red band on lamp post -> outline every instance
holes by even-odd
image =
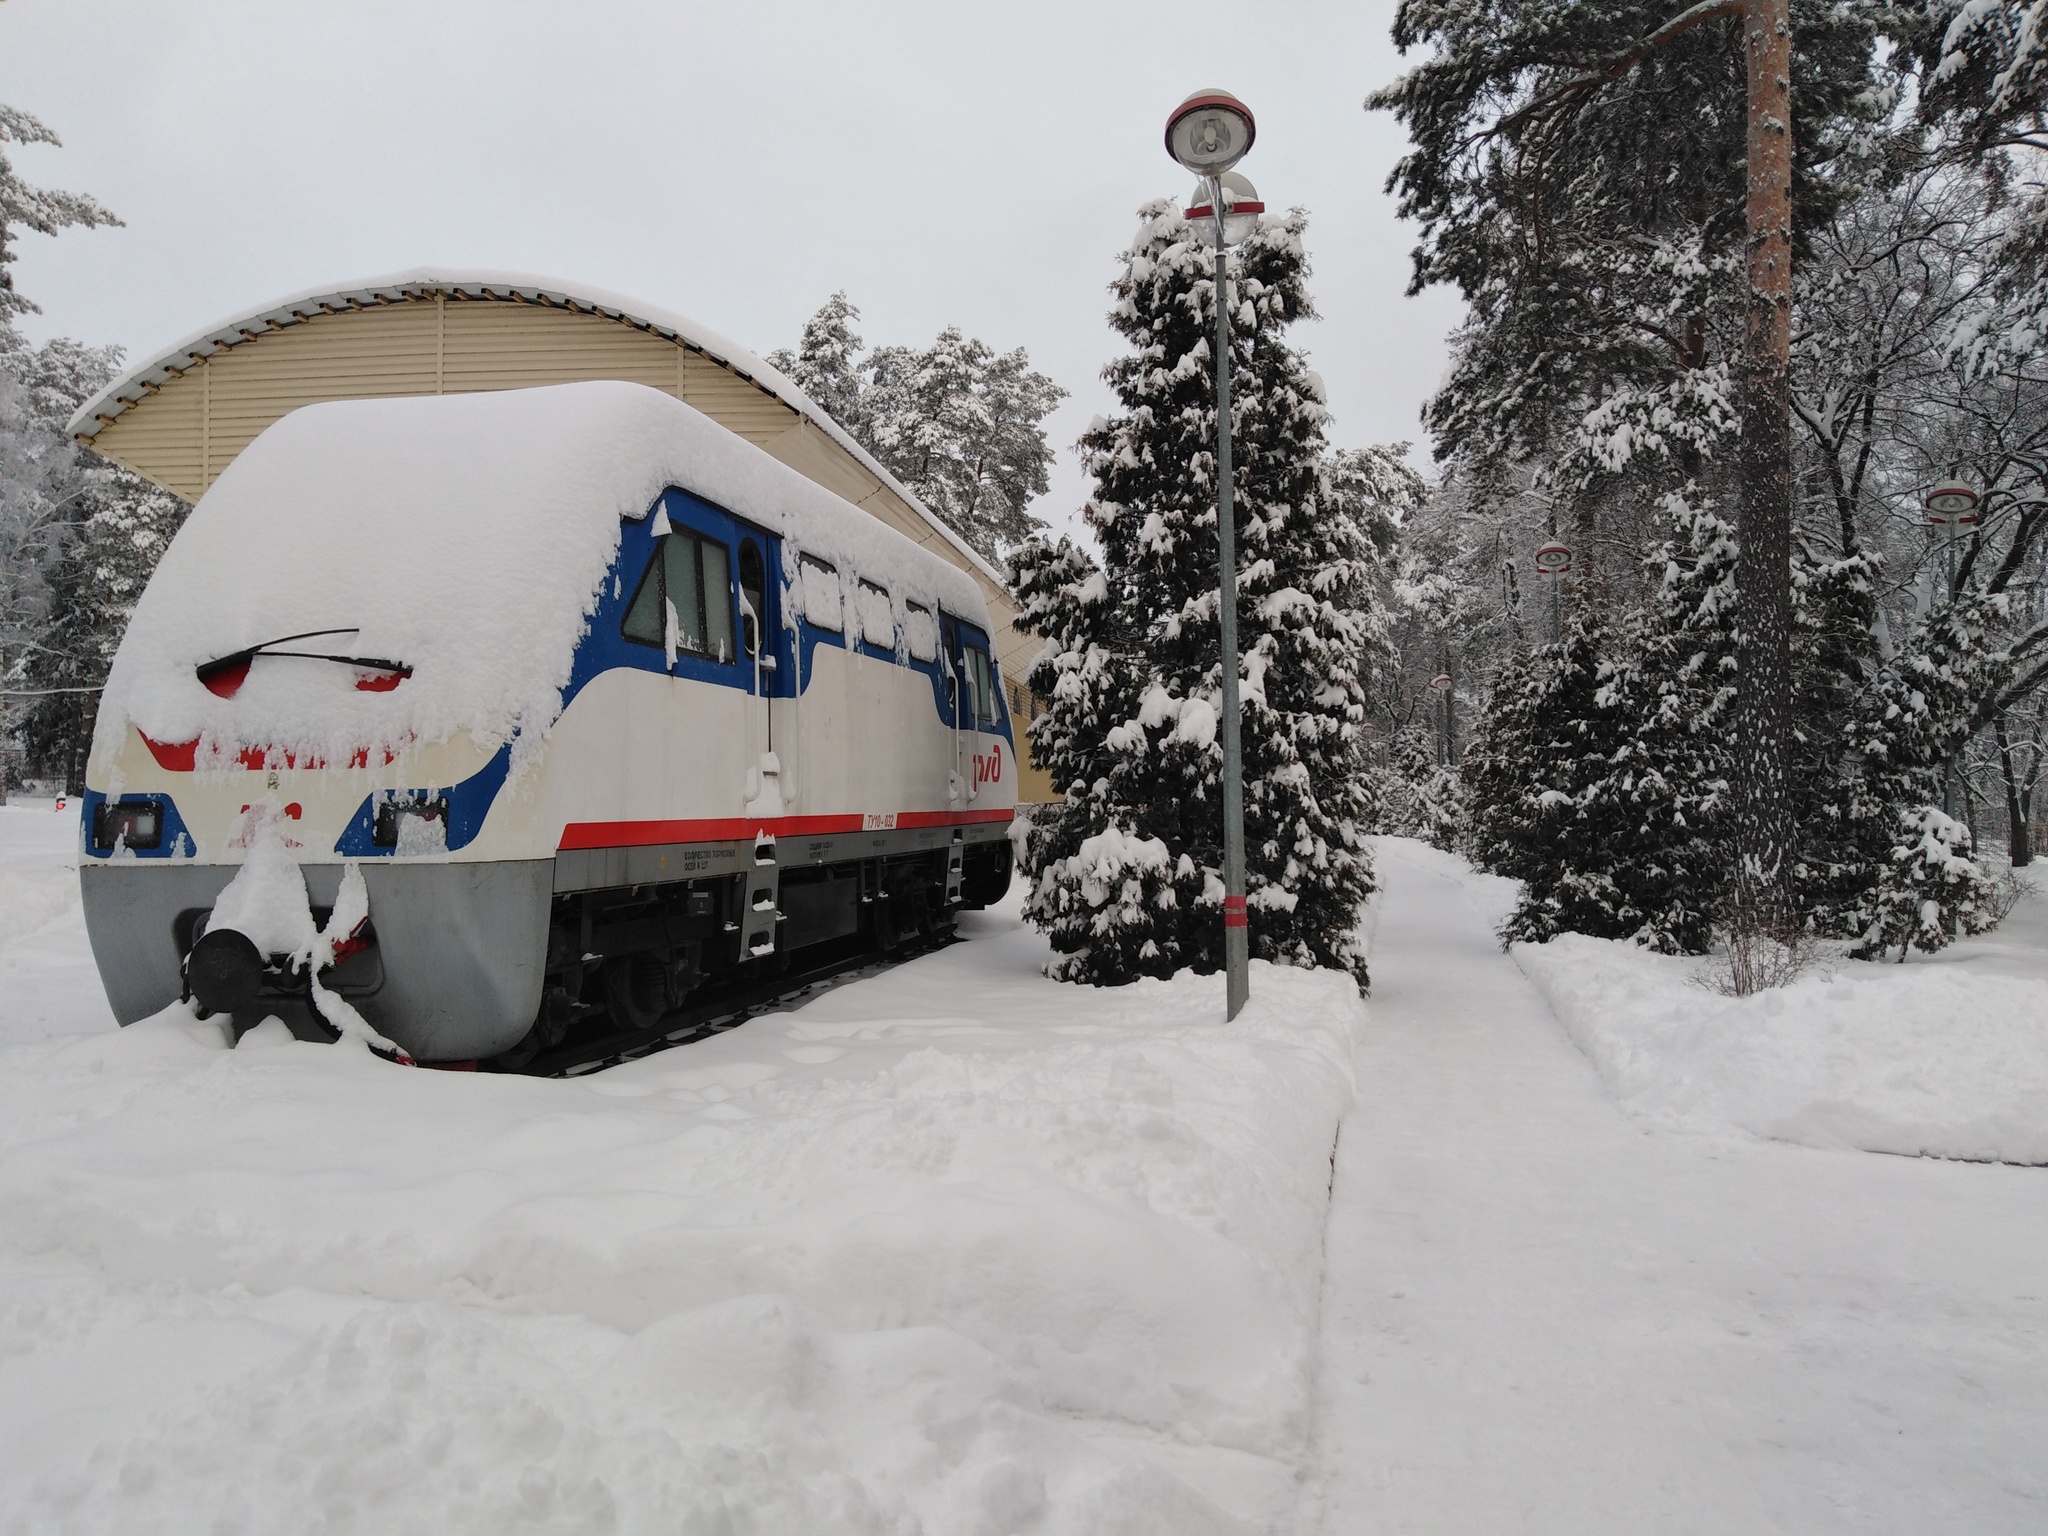
[[[1247,901],[1244,896],[1226,895],[1223,900],[1224,927],[1229,928],[1248,928]]]

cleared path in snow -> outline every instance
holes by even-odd
[[[1383,897],[1373,960],[1372,1022],[1359,1056],[1359,1100],[1342,1130],[1327,1243],[1315,1500],[1326,1533],[1625,1532],[2042,1532],[2048,1518],[2048,1173],[1648,1132],[1617,1111],[1532,986],[1497,945],[1454,860],[1411,841],[1381,842]]]

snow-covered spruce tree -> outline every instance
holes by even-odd
[[[1619,710],[1602,704],[1615,639],[1594,611],[1580,603],[1567,619],[1563,638],[1503,667],[1462,766],[1469,808],[1471,852],[1480,867],[1523,882],[1523,894],[1501,930],[1502,942],[1543,942],[1566,930],[1606,937],[1632,937],[1641,926],[1641,914],[1616,877],[1623,872],[1612,845],[1614,831],[1605,794],[1615,760],[1627,747],[1630,723]]]
[[[1437,732],[1427,723],[1411,723],[1395,735],[1381,789],[1382,825],[1389,833],[1418,838],[1446,851],[1456,850],[1463,836],[1467,817],[1464,786],[1456,768],[1438,759]]]
[[[1902,843],[1918,847],[1931,835],[1963,862],[1972,858],[1969,834],[1960,827],[1961,843],[1926,816],[1941,793],[1944,766],[1961,751],[2012,665],[1994,638],[2006,618],[2009,600],[2003,593],[1964,592],[1934,611],[1854,701],[1838,766],[1840,830],[1832,841],[1838,862],[1827,902],[1813,903],[1821,931],[1858,939],[1864,951],[1875,954],[1910,930],[1970,931],[1988,912],[1981,890],[1931,853],[1900,855]],[[1910,926],[1897,916],[1908,905],[1918,914]]]
[[[1732,691],[1732,539],[1725,522],[1681,494],[1666,501],[1676,532],[1660,554],[1661,584],[1656,604],[1621,633],[1608,629],[1588,593],[1577,593],[1564,639],[1501,673],[1464,766],[1475,858],[1482,866],[1525,882],[1524,895],[1502,931],[1504,940],[1544,941],[1564,930],[1633,940],[1667,953],[1704,953],[1726,879],[1726,714]]]
[[[1853,954],[1864,959],[1880,959],[1896,945],[1902,963],[1911,949],[1933,952],[1966,933],[1982,931],[1994,925],[1993,884],[1973,860],[1969,830],[1929,804],[1900,812],[1894,827],[1894,840],[1869,901],[1869,921]]]
[[[1222,965],[1220,674],[1215,552],[1214,284],[1211,253],[1171,201],[1145,204],[1109,318],[1133,349],[1104,370],[1121,409],[1091,426],[1080,446],[1097,491],[1084,512],[1104,551],[1100,576],[1072,572],[1074,631],[1051,638],[1033,685],[1048,696],[1055,786],[1068,796],[1027,860],[1032,911],[1051,926],[1063,974],[1105,983]],[[1234,255],[1232,369],[1248,890],[1252,955],[1284,964],[1340,966],[1364,984],[1366,963],[1356,934],[1360,905],[1374,887],[1364,836],[1376,814],[1364,754],[1364,673],[1375,638],[1369,496],[1327,449],[1321,387],[1283,336],[1292,321],[1311,315],[1301,214],[1270,216]],[[1094,899],[1084,847],[1113,830],[1124,866],[1161,881],[1139,923],[1143,942],[1110,941],[1080,915],[1108,910]],[[1130,837],[1163,844],[1171,868],[1138,862]]]
[[[1056,956],[1047,971],[1057,979],[1115,982],[1143,974],[1169,975],[1184,963],[1178,897],[1171,884],[1172,861],[1165,843],[1140,826],[1149,808],[1123,804],[1130,759],[1111,742],[1137,710],[1145,687],[1141,634],[1133,613],[1111,602],[1106,577],[1089,554],[1064,537],[1029,539],[1011,558],[1018,628],[1044,638],[1026,682],[1047,703],[1030,732],[1033,762],[1048,773],[1061,799],[1036,811],[1026,829],[1021,865],[1031,877],[1025,915],[1049,934]]]

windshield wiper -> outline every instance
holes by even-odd
[[[292,634],[275,638],[222,656],[201,665],[196,669],[203,682],[207,677],[253,660],[258,654],[326,660],[359,665],[389,671],[410,671],[403,663],[386,658],[356,656],[337,653],[294,651],[274,651],[269,648],[300,640],[345,633],[361,633],[358,626]]]
[[[358,656],[327,652],[279,651],[270,648],[297,641],[339,634],[361,633],[359,627],[345,627],[285,635],[224,655],[196,667],[197,678],[208,690],[226,697],[237,691],[250,666],[258,656],[277,656],[324,660],[410,676],[412,669],[405,663],[387,658]]]

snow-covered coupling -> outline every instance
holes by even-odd
[[[1107,983],[1221,964],[1221,846],[1214,366],[1215,287],[1211,253],[1175,205],[1148,203],[1117,283],[1110,324],[1131,347],[1107,369],[1121,409],[1092,425],[1081,446],[1097,488],[1084,514],[1102,549],[1102,564],[1067,540],[1031,542],[1013,560],[1023,626],[1046,637],[1029,681],[1049,705],[1034,729],[1034,751],[1064,799],[1035,816],[1026,847],[1027,913],[1050,933],[1062,976]],[[1284,336],[1292,321],[1311,315],[1301,215],[1268,216],[1234,256],[1232,369],[1248,893],[1251,953],[1283,964],[1337,966],[1364,983],[1366,959],[1356,937],[1361,904],[1374,887],[1364,838],[1377,814],[1364,752],[1365,687],[1379,625],[1371,594],[1371,524],[1406,486],[1394,449],[1340,456],[1328,449],[1322,386]]]

